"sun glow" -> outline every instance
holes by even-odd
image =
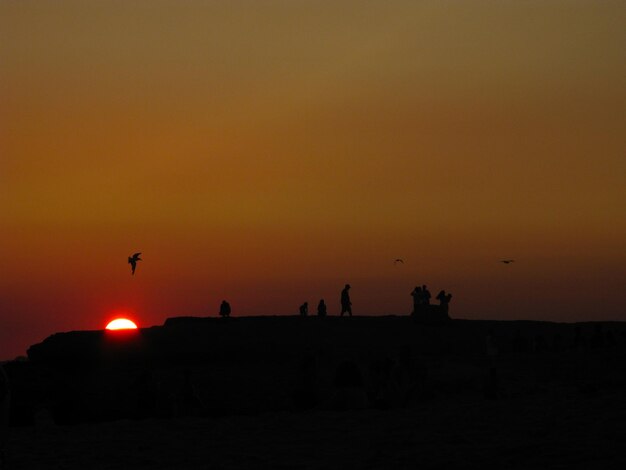
[[[137,329],[137,325],[132,321],[128,319],[124,318],[118,318],[108,323],[106,327],[107,330],[120,330],[133,329]]]

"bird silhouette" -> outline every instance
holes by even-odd
[[[398,258],[394,260],[394,265],[395,265],[399,263],[404,264],[404,261],[402,259]]]
[[[507,259],[505,260],[501,260],[500,262],[505,264],[509,264],[514,262],[516,260],[511,259]]]
[[[137,252],[139,253],[134,253],[133,255],[128,257],[128,262],[131,266],[132,270],[131,274],[134,275],[137,263],[137,261],[141,261],[142,259],[140,258],[141,252]]]

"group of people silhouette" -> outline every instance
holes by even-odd
[[[431,306],[430,302],[431,294],[426,284],[420,286],[416,286],[410,295],[413,297],[413,308],[412,315],[419,315],[419,314],[429,310]],[[448,314],[448,306],[453,295],[445,292],[445,290],[441,290],[436,297],[439,302],[438,308],[440,312],[446,315]]]
[[[341,292],[341,317],[346,313],[350,316],[352,316],[352,303],[350,298],[349,291],[351,287],[349,284],[346,284]],[[317,316],[322,317],[327,316],[327,307],[324,299],[320,299],[317,308]],[[308,316],[308,302],[304,302],[299,308],[300,316]]]
[[[418,315],[423,312],[428,311],[430,307],[431,294],[426,285],[416,287],[411,293],[413,300],[413,308],[412,315]],[[351,288],[350,284],[345,284],[340,296],[341,310],[340,316],[348,315],[352,317],[352,304],[349,292]],[[438,310],[447,316],[448,312],[448,306],[453,296],[442,289],[435,298],[439,301]],[[230,304],[224,299],[220,305],[219,314],[222,317],[229,317],[231,312]],[[327,307],[324,299],[322,297],[317,306],[317,316],[322,317],[327,316]],[[306,301],[298,307],[300,316],[308,316],[308,302]]]
[[[317,315],[321,317],[323,317],[327,315],[327,307],[324,299],[320,299],[320,300],[317,307]],[[300,304],[299,310],[300,316],[308,316],[308,302],[304,302],[301,306]]]
[[[351,299],[350,301],[349,291],[351,287],[349,284],[346,284],[341,292],[341,317],[346,313],[350,316],[352,316]],[[320,299],[317,308],[317,316],[322,317],[327,316],[327,307],[324,299]],[[308,302],[305,301],[299,308],[299,312],[300,316],[308,316]]]

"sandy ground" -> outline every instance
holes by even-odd
[[[217,418],[183,418],[172,420],[117,421],[108,423],[44,428],[24,427],[12,428],[8,446],[7,469],[113,469],[136,468],[164,469],[261,468],[283,469],[332,468],[465,468],[621,468],[626,464],[623,445],[626,441],[626,403],[623,392],[607,392],[591,397],[576,395],[564,396],[548,391],[534,395],[510,399],[458,402],[432,400],[411,408],[388,410],[282,412],[248,416]]]

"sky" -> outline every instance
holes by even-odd
[[[313,307],[324,297],[331,315],[338,314],[340,289],[349,281],[355,315],[409,314],[413,287],[427,283],[434,297],[441,288],[454,294],[449,312],[454,318],[570,321],[626,319],[626,4],[622,1],[361,1],[109,1],[105,2],[4,0],[0,2],[0,358],[13,358],[54,332],[101,328],[116,315],[128,315],[141,326],[161,325],[171,315],[216,316],[222,299],[230,300],[234,315],[293,315],[305,299]],[[128,255],[143,252],[135,277],[131,276]]]

